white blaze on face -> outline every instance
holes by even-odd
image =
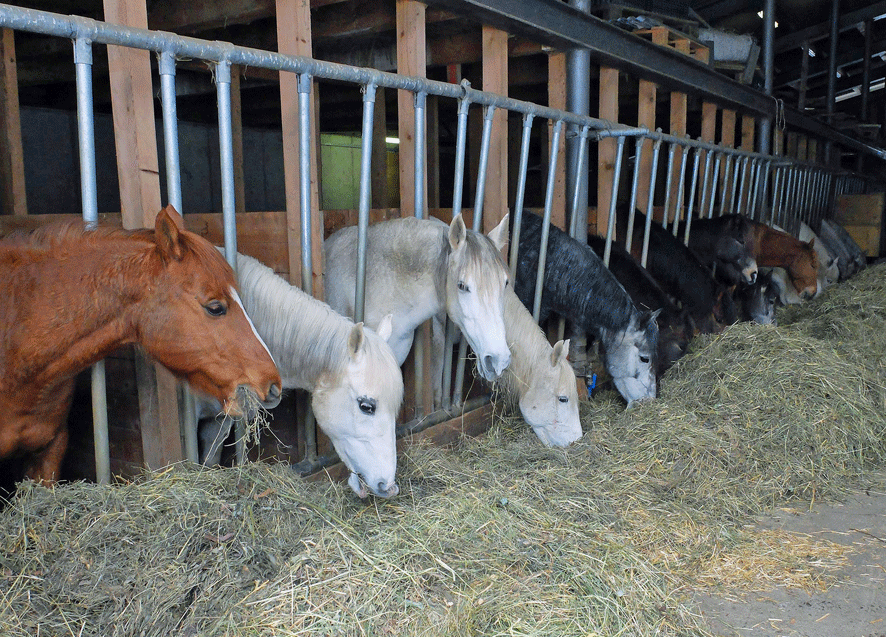
[[[262,338],[259,334],[249,315],[246,311],[238,292],[232,287],[230,289],[230,293],[233,299],[243,312],[251,328],[253,333],[276,366],[276,361]]]

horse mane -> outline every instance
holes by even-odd
[[[240,292],[247,311],[273,355],[284,379],[295,378],[299,388],[313,390],[317,381],[323,374],[342,375],[350,360],[347,348],[348,337],[354,325],[353,321],[337,313],[328,305],[293,286],[257,260],[246,255],[238,254],[238,277]],[[374,331],[366,329],[364,343],[368,357],[376,368],[397,369],[398,365],[390,349]],[[385,384],[391,394],[385,398],[399,405],[402,400],[402,384]]]
[[[517,403],[535,375],[533,370],[542,365],[550,365],[550,360],[552,348],[543,332],[513,290],[507,289],[504,295],[504,319],[507,341],[512,354],[511,363],[495,383],[496,389],[504,395],[510,403]]]

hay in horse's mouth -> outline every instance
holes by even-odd
[[[241,415],[237,416],[231,415],[229,407],[225,411],[225,419],[229,418],[235,422],[244,422],[243,442],[247,445],[259,443],[261,431],[269,427],[270,413],[264,406],[255,392],[241,386],[235,393],[237,407]]]

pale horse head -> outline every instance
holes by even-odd
[[[656,319],[661,310],[634,312],[626,329],[619,331],[602,330],[602,338],[606,360],[606,366],[613,379],[616,388],[629,405],[636,401],[655,398],[657,394],[656,369],[658,330]]]
[[[378,497],[391,498],[400,492],[395,477],[397,464],[396,445],[396,420],[403,398],[403,381],[400,368],[387,341],[391,334],[391,315],[386,315],[375,332],[358,322],[351,329],[346,342],[348,361],[338,373],[328,372],[321,375],[312,393],[312,408],[318,423],[326,435],[330,438],[339,457],[351,472],[348,484],[361,499],[372,493]]]
[[[451,250],[446,263],[446,309],[450,317],[463,333],[477,357],[477,366],[482,377],[489,382],[498,378],[510,363],[511,354],[507,344],[503,316],[503,293],[509,282],[508,271],[499,251],[507,244],[508,215],[486,236],[467,229],[461,215],[456,215],[449,227],[448,238]]]
[[[548,361],[539,361],[533,368],[533,372],[529,378],[524,379],[527,384],[519,400],[519,408],[524,419],[531,427],[543,444],[550,446],[564,447],[579,439],[583,435],[579,413],[579,404],[575,373],[567,358],[569,347],[569,340],[560,340],[553,346]]]

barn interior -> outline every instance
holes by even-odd
[[[268,51],[284,51],[335,63],[470,85],[528,102],[569,110],[567,51],[590,51],[586,113],[630,125],[701,138],[705,135],[705,105],[716,97],[719,113],[714,130],[719,144],[791,157],[862,177],[865,194],[881,191],[886,174],[886,92],[886,2],[806,0],[780,2],[775,6],[771,77],[767,80],[765,3],[708,1],[576,2],[525,0],[516,7],[492,0],[432,0],[426,3],[311,0],[308,35],[295,45],[282,39],[296,27],[290,16],[280,21],[281,4],[264,0],[230,0],[214,3],[183,3],[166,0],[119,2],[37,0],[13,6],[137,25],[128,15],[144,16],[147,29]],[[7,145],[19,144],[18,163],[4,163],[2,233],[45,222],[43,215],[78,215],[81,208],[76,128],[77,91],[71,40],[7,28],[4,39],[5,99],[18,105],[20,140],[7,132]],[[278,71],[240,66],[234,73],[236,108],[241,144],[237,202],[242,245],[295,284],[299,281],[297,249],[286,222],[294,204],[288,197],[282,132],[293,97],[285,94]],[[201,60],[178,59],[176,73],[176,97],[183,166],[183,211],[191,226],[220,244],[222,191],[218,167],[217,98],[214,70]],[[316,205],[323,221],[314,230],[315,240],[356,221],[362,93],[356,86],[332,80],[317,80],[314,91],[319,179]],[[106,47],[96,46],[92,57],[99,214],[112,221],[126,208],[115,101],[114,74]],[[409,214],[410,191],[397,167],[404,154],[402,94],[383,89],[376,113],[389,141],[379,150],[385,169],[372,181],[373,220]],[[112,474],[133,475],[141,466],[176,459],[181,453],[144,449],[148,439],[134,379],[108,391],[124,416],[112,441]],[[452,199],[457,138],[455,103],[432,102],[428,134],[435,147],[429,159],[427,209],[444,217]],[[523,204],[536,210],[545,206],[549,132],[534,131]],[[507,118],[509,145],[501,179],[505,186],[492,210],[505,211],[515,201],[520,120]],[[305,434],[286,428],[260,452],[296,463],[304,457]],[[477,193],[479,118],[472,115],[466,202]],[[591,187],[588,194],[588,229],[601,233],[609,195]],[[71,453],[69,476],[94,478],[89,443]],[[71,423],[88,428],[88,383],[83,378]],[[161,107],[156,55],[152,57],[151,101],[158,122]],[[115,377],[135,379],[130,353],[114,361]],[[420,4],[422,29],[405,28],[402,10]],[[686,95],[682,126],[673,119],[671,95]],[[296,420],[301,407],[293,399],[277,414],[278,421]],[[403,420],[435,411],[416,397]],[[567,218],[565,190],[555,204],[554,218]],[[493,62],[486,52],[493,32],[500,52]],[[882,198],[870,221],[882,232]],[[596,183],[604,171],[591,161],[590,181]],[[165,167],[158,166],[160,192],[167,190]],[[766,121],[782,133],[767,142]],[[322,291],[322,266],[313,271]],[[616,98],[615,118],[607,97]]]

